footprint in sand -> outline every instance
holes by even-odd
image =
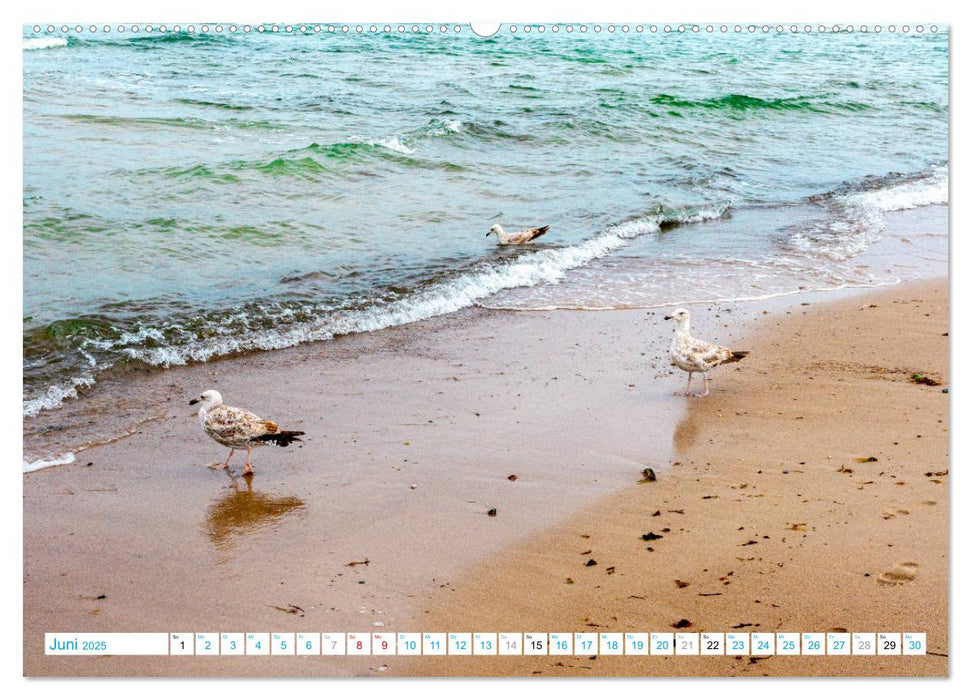
[[[884,586],[893,586],[902,585],[914,580],[916,577],[917,564],[912,562],[906,562],[898,565],[889,571],[884,573],[877,577],[877,584]]]

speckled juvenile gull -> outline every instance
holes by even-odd
[[[189,405],[201,403],[198,413],[199,420],[206,433],[215,441],[225,446],[230,447],[231,451],[225,463],[217,463],[210,468],[228,468],[230,460],[236,449],[247,448],[247,459],[243,474],[254,473],[250,460],[252,449],[271,442],[283,447],[300,440],[298,436],[306,434],[301,431],[281,431],[275,422],[263,420],[251,412],[244,409],[224,405],[221,394],[215,390],[208,390],[197,398],[190,400]]]
[[[545,234],[550,229],[549,225],[515,232],[505,232],[499,224],[494,224],[486,235],[495,234],[499,245],[519,245],[527,243]]]
[[[709,395],[708,380],[708,372],[718,365],[740,361],[750,353],[746,351],[733,351],[728,348],[693,338],[690,334],[690,314],[687,309],[678,308],[669,315],[664,320],[675,320],[677,325],[674,338],[670,347],[670,359],[672,364],[688,373],[688,382],[684,394],[689,395],[691,379],[694,372],[702,372],[705,380],[705,392],[696,396],[705,396]]]

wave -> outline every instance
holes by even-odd
[[[496,293],[508,289],[561,282],[567,272],[614,252],[639,236],[656,233],[670,226],[716,218],[726,214],[728,204],[670,209],[662,208],[622,221],[575,245],[535,249],[522,252],[516,257],[480,261],[443,279],[420,283],[402,293],[361,300],[361,304],[261,303],[227,312],[176,319],[164,326],[142,326],[127,330],[110,328],[80,339],[81,350],[89,356],[98,355],[96,368],[64,385],[49,386],[42,395],[25,398],[23,404],[25,417],[61,406],[64,400],[77,398],[79,389],[94,385],[94,374],[131,359],[157,368],[184,365],[247,352],[274,350],[349,334],[368,332],[415,322],[467,308]]]
[[[935,166],[928,170],[914,176],[889,176],[877,179],[875,186],[864,185],[859,191],[841,194],[844,204],[877,210],[881,212],[898,211],[923,206],[948,204],[949,200],[948,186],[949,182],[947,166]]]
[[[22,469],[23,473],[27,473],[54,466],[60,466],[70,464],[74,462],[76,458],[74,452],[68,452],[58,457],[50,459],[40,459],[29,463],[25,458],[22,462]]]
[[[829,112],[834,110],[847,111],[864,111],[872,107],[862,102],[833,102],[828,99],[829,95],[817,95],[769,98],[763,98],[741,94],[730,94],[715,98],[697,99],[689,99],[661,93],[649,99],[652,104],[674,108],[687,109],[701,109],[731,111],[735,112],[742,111],[768,110],[772,111],[797,110],[816,112]]]
[[[849,183],[829,192],[808,199],[822,206],[824,211],[822,217],[788,231],[787,246],[804,253],[824,256],[834,260],[841,261],[857,256],[879,240],[885,227],[885,213],[931,205],[945,205],[949,203],[948,186],[948,169],[946,165],[936,165],[924,171],[907,175],[893,173]]]
[[[23,42],[23,50],[28,51],[55,48],[59,48],[68,46],[68,39],[61,37],[34,37],[30,38],[25,38]]]
[[[123,38],[116,36],[116,40],[120,40],[136,48],[143,48],[164,47],[171,44],[217,45],[229,45],[239,40],[240,37],[225,33],[179,31],[179,32],[168,31],[155,34],[143,34],[127,36]]]
[[[205,100],[201,100],[186,98],[176,98],[174,101],[180,104],[203,107],[209,107],[223,110],[242,111],[246,111],[254,109],[252,106],[244,105],[239,105],[231,103]]]
[[[23,415],[27,417],[35,416],[42,411],[54,409],[60,407],[65,399],[78,399],[78,389],[93,386],[95,382],[94,376],[89,373],[85,373],[80,376],[72,378],[69,383],[53,385],[47,388],[43,394],[23,401]]]
[[[406,155],[412,155],[416,153],[417,149],[409,147],[403,143],[397,135],[377,140],[370,140],[365,143],[371,146],[376,146],[384,148],[394,152]]]

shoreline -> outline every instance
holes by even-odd
[[[474,322],[432,322],[380,332],[308,363],[309,348],[294,349],[288,357],[262,357],[178,370],[166,419],[145,425],[135,437],[88,450],[76,465],[24,474],[25,631],[24,652],[26,675],[307,675],[436,674],[434,666],[371,657],[275,659],[242,666],[233,659],[48,658],[35,652],[44,631],[174,631],[207,620],[214,630],[403,630],[423,620],[419,610],[436,610],[469,575],[498,560],[503,570],[532,542],[632,488],[659,493],[684,468],[677,456],[695,429],[681,418],[686,400],[670,396],[684,380],[663,362],[670,329],[651,312],[509,314],[470,311]],[[223,451],[203,435],[182,401],[204,376],[233,398],[247,394],[260,400],[259,412],[295,429],[313,428],[299,449],[256,452],[257,476],[250,482],[204,468]],[[772,331],[765,319],[785,323],[805,310],[801,303],[785,313],[764,315],[758,306],[714,307],[696,322],[697,333],[732,345],[739,335]],[[758,366],[741,364],[716,370],[706,411],[727,398],[726,387]],[[658,473],[658,483],[632,487],[648,465]],[[449,664],[439,673],[490,673]],[[302,420],[294,406],[314,407]],[[857,305],[867,294],[834,304]],[[901,294],[912,288],[893,287],[883,294]],[[496,356],[516,358],[497,365]]]
[[[379,330],[341,335],[328,340],[302,343],[274,350],[254,351],[214,359],[204,363],[160,367],[137,364],[106,369],[88,389],[81,387],[81,398],[68,399],[54,410],[44,410],[32,416],[24,415],[25,472],[48,468],[47,464],[126,437],[144,423],[156,420],[164,413],[164,402],[175,398],[168,392],[173,383],[168,377],[207,366],[218,367],[276,358],[288,362],[311,361],[320,353],[341,355],[369,353],[382,342],[372,337],[412,327],[419,330],[426,325],[437,329],[451,324],[471,322],[487,313],[528,314],[558,313],[565,311],[598,313],[655,312],[684,305],[731,309],[757,305],[774,312],[790,307],[802,296],[814,303],[843,298],[947,274],[947,205],[929,205],[918,208],[887,212],[881,240],[854,259],[854,265],[897,280],[870,286],[848,284],[842,287],[821,289],[803,288],[765,295],[751,295],[722,300],[676,301],[610,309],[594,308],[521,309],[479,302],[450,313]]]

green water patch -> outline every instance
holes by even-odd
[[[23,229],[24,246],[35,247],[42,241],[51,241],[61,243],[84,243],[90,235],[103,233],[111,229],[107,222],[95,216],[69,210],[65,210],[55,215],[42,216],[35,218],[25,218]]]
[[[250,225],[240,225],[231,227],[215,235],[226,240],[232,240],[260,246],[275,247],[285,244],[290,238],[283,232],[270,230]]]
[[[829,95],[762,98],[741,94],[731,94],[716,98],[696,99],[689,99],[661,93],[650,98],[650,103],[677,109],[688,110],[697,109],[719,111],[727,113],[777,111],[802,111],[820,113],[826,113],[834,111],[848,111],[855,112],[871,109],[871,105],[865,103],[852,101],[834,102],[827,99]]]
[[[244,162],[239,165],[240,169],[250,169],[273,176],[310,177],[316,174],[326,172],[327,168],[312,157],[308,156],[301,158],[277,158],[270,161],[256,164]]]
[[[184,168],[177,167],[167,168],[157,171],[141,171],[150,174],[160,173],[165,177],[180,180],[205,180],[220,183],[233,184],[241,182],[241,178],[231,173],[220,172],[202,164],[196,165]]]

